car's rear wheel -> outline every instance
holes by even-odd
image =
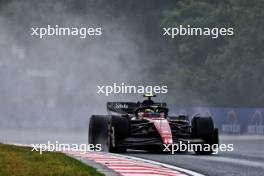
[[[89,127],[88,138],[89,144],[95,144],[93,145],[100,144],[102,145],[102,150],[106,150],[106,147],[108,135],[108,126],[109,116],[99,115],[92,115],[89,122]]]
[[[192,120],[192,134],[194,137],[203,139],[205,142],[199,146],[195,148],[194,152],[197,154],[204,155],[208,155],[213,153],[217,146],[215,145],[219,143],[218,134],[218,129],[214,128],[214,126],[213,121],[211,117],[194,117]]]
[[[108,128],[108,148],[109,152],[116,153],[125,153],[127,149],[127,147],[118,145],[120,141],[127,137],[128,136],[129,124],[128,120],[126,118],[118,116],[111,116],[110,122]]]

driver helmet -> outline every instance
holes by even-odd
[[[150,106],[154,104],[154,101],[150,100],[144,100],[142,103],[143,106]]]
[[[144,110],[146,111],[144,112],[149,113],[153,112],[153,110],[148,108]]]

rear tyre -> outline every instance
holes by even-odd
[[[199,147],[195,148],[194,152],[197,154],[202,155],[207,155],[212,154],[217,147],[216,143],[217,144],[219,143],[218,134],[218,129],[214,128],[214,126],[213,121],[211,117],[194,117],[192,120],[192,133],[194,137],[203,139],[205,142]]]
[[[108,151],[114,153],[124,153],[127,151],[127,147],[125,146],[120,146],[119,142],[128,136],[129,123],[127,119],[125,117],[115,116],[111,116],[110,125],[109,123],[108,130]]]
[[[89,127],[88,138],[89,144],[94,144],[92,145],[100,144],[102,145],[102,149],[103,151],[106,150],[107,147],[106,147],[108,135],[108,126],[109,116],[97,115],[92,115],[89,122]]]

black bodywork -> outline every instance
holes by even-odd
[[[95,115],[91,117],[89,129],[89,134],[89,143],[95,143],[96,141],[95,136],[99,137],[100,135],[106,142],[106,146],[110,152],[123,152],[129,148],[134,149],[155,150],[163,148],[164,140],[162,134],[162,128],[158,129],[154,124],[153,121],[146,118],[139,118],[138,113],[143,109],[149,109],[154,111],[161,112],[165,115],[160,118],[166,120],[168,123],[171,131],[172,139],[172,143],[177,143],[181,141],[183,143],[199,143],[203,144],[207,143],[211,145],[218,144],[218,130],[213,125],[212,117],[206,117],[194,116],[190,122],[188,116],[184,115],[172,116],[168,115],[168,111],[166,103],[158,103],[154,102],[150,99],[140,102],[107,102],[106,106],[107,106],[108,115],[101,116]],[[91,126],[96,124],[97,121],[97,126]],[[98,122],[101,121],[101,126]]]

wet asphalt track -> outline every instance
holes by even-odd
[[[206,175],[215,176],[264,176],[264,136],[220,136],[220,143],[230,144],[230,143],[234,144],[234,151],[230,152],[221,152],[217,155],[205,156],[197,156],[192,153],[171,155],[169,154],[154,154],[141,151],[137,151],[129,150],[127,154],[128,155],[139,157],[177,166],[199,172]],[[45,143],[49,140],[52,142],[58,141],[60,143],[66,143],[75,144],[87,143],[87,131],[71,132],[67,131],[37,130],[22,130],[0,129],[0,142],[19,143],[28,144],[35,143]]]
[[[129,151],[128,155],[132,155],[134,156],[161,162],[177,166],[199,172],[206,175],[215,176],[264,176],[264,136],[221,136],[220,141],[221,143],[230,144],[230,143],[234,144],[234,151],[230,152],[221,152],[217,155],[205,156],[197,156],[192,153],[171,155],[165,154],[151,154],[143,152],[135,151]]]

